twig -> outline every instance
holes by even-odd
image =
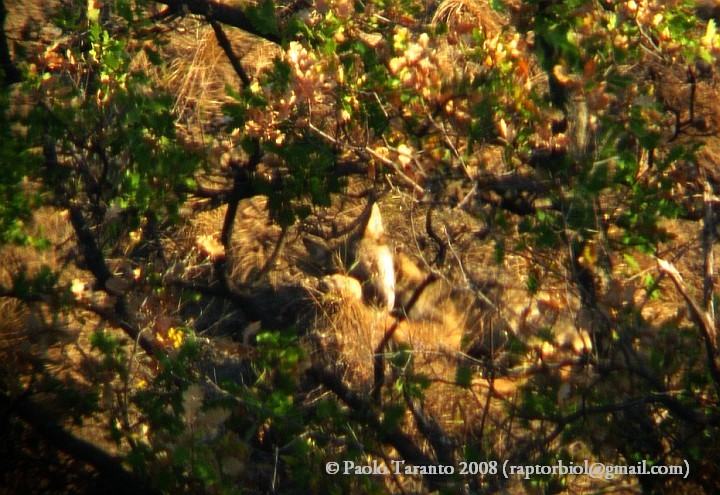
[[[422,196],[425,194],[424,188],[402,171],[402,169],[393,161],[381,155],[367,146],[355,146],[342,142],[326,133],[310,122],[309,128],[321,137],[332,144],[355,152],[368,154],[386,166],[392,169],[404,181],[413,188],[415,192]]]
[[[714,303],[713,299],[714,293],[714,252],[713,243],[715,235],[716,222],[715,221],[715,205],[713,199],[713,192],[711,184],[705,179],[704,188],[704,215],[702,233],[702,241],[704,258],[703,304],[703,307],[710,320],[714,329],[715,327],[715,322]],[[717,341],[713,343],[717,346]]]
[[[282,253],[287,243],[288,235],[288,227],[283,227],[279,238],[271,255],[261,269],[257,275],[256,280],[260,280],[264,278],[275,265],[278,259]]]
[[[716,331],[713,321],[692,296],[688,292],[680,274],[676,268],[670,263],[657,257],[657,262],[660,270],[669,276],[680,293],[687,303],[699,326],[706,350],[708,367],[714,383],[717,395],[720,396],[720,372],[716,360],[716,349],[715,345]]]
[[[469,202],[477,195],[478,189],[478,185],[479,184],[475,183],[469,192],[465,196],[455,207],[461,210],[465,210]]]
[[[401,322],[407,319],[407,315],[417,302],[424,290],[432,283],[437,280],[437,276],[433,272],[425,278],[425,279],[416,289],[408,303],[402,310],[388,330],[386,330],[380,342],[374,352],[374,381],[371,396],[374,403],[379,403],[380,401],[382,387],[384,380],[384,350],[389,343],[398,327]]]
[[[248,87],[251,83],[250,78],[238,59],[233,50],[230,42],[219,23],[209,16],[208,20],[214,32],[219,45],[223,50],[236,73],[240,78],[244,86]]]

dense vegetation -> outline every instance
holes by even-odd
[[[42,24],[0,31],[0,392],[3,485],[16,492],[127,491],[158,493],[353,493],[357,492],[568,493],[612,489],[636,493],[717,493],[720,374],[716,330],[717,190],[720,186],[717,5],[711,2],[414,0],[261,2],[61,0],[47,8]],[[371,359],[356,363],[339,340],[326,339],[344,318],[356,327],[365,308],[349,316],[314,291],[318,267],[303,271],[301,236],[340,237],[346,205],[362,205],[379,201],[393,243],[423,262],[423,281],[392,315],[393,323]],[[466,308],[463,348],[434,365],[389,340],[425,292],[450,294]],[[214,56],[232,70],[220,102],[201,109],[202,94],[188,95],[173,65],[188,54],[176,48],[198,26],[213,34]],[[597,462],[618,465],[689,465],[689,475],[619,476],[610,480],[554,474],[504,478],[499,467],[506,460],[515,465]],[[454,475],[331,475],[325,469],[330,461],[363,465],[455,465]],[[0,0],[0,25],[21,4]],[[243,58],[237,40],[262,54]],[[478,471],[460,474],[461,462],[477,462]],[[252,244],[264,235],[266,252]],[[422,231],[410,239],[410,223]]]

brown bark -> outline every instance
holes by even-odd
[[[3,0],[0,0],[0,83],[4,86],[8,86],[14,83],[20,82],[22,79],[20,71],[15,66],[11,57],[4,26],[5,19],[7,12]]]

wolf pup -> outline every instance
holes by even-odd
[[[358,234],[350,239],[350,252],[355,259],[351,259],[350,270],[350,275],[361,281],[363,286],[363,297],[369,302],[390,311],[395,307],[395,271],[392,252],[386,240],[382,219],[377,203],[373,203],[366,225]]]
[[[378,205],[373,202],[367,206],[358,220],[359,226],[343,241],[333,247],[327,245],[324,241],[306,237],[303,242],[310,256],[310,265],[326,275],[345,274],[358,281],[361,288],[362,296],[365,303],[390,312],[395,307],[395,274],[393,254],[386,240],[382,219]],[[333,288],[343,277],[331,278],[326,281],[326,289]],[[356,290],[354,283],[348,295]],[[344,289],[350,287],[343,281]]]

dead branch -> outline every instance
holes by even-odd
[[[271,42],[278,44],[282,41],[279,35],[262,31],[257,28],[246,14],[242,8],[233,5],[212,0],[156,0],[157,2],[168,6],[174,11],[178,13],[188,13],[202,16],[220,23],[241,29],[248,33]]]
[[[714,243],[716,226],[715,217],[715,203],[713,200],[713,192],[712,185],[705,179],[704,186],[704,215],[702,233],[702,238],[704,269],[703,292],[703,307],[710,320],[713,328],[715,328],[715,320],[713,296],[714,296]]]
[[[688,292],[680,274],[676,268],[670,263],[659,258],[657,260],[660,271],[666,274],[670,277],[676,288],[688,305],[693,315],[699,326],[706,350],[708,368],[712,377],[717,393],[720,397],[720,370],[716,361],[716,331],[713,320],[702,308],[698,303]]]

